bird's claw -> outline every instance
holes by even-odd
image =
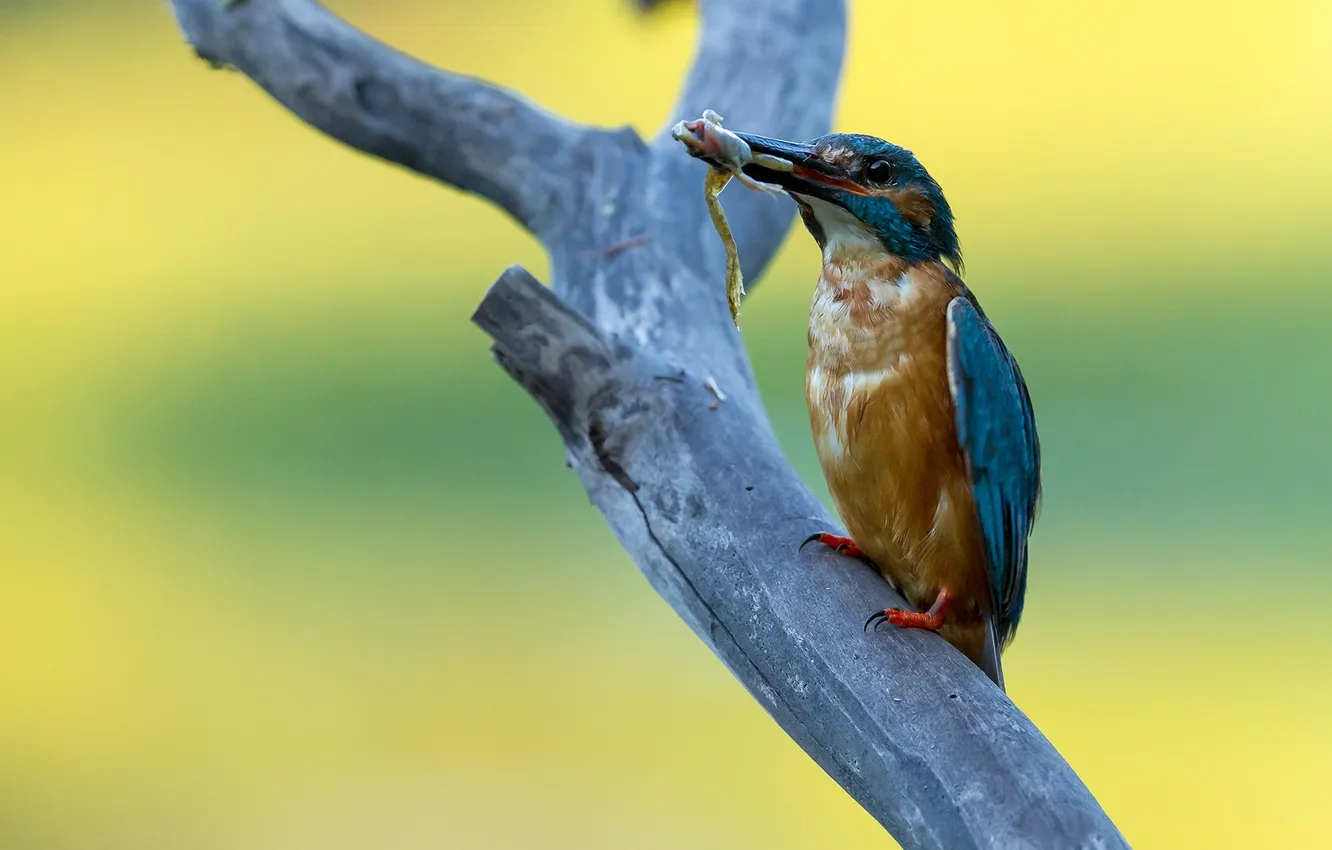
[[[871,614],[864,625],[867,631],[872,623],[876,632],[883,623],[888,623],[901,628],[912,628],[935,631],[943,625],[943,614],[921,613],[896,609],[885,609]]]
[[[831,548],[839,554],[845,555],[849,557],[864,558],[865,554],[854,542],[851,538],[839,536],[824,532],[818,532],[805,539],[797,550],[803,550],[803,548],[814,541]]]
[[[881,624],[888,623],[903,628],[913,628],[934,631],[940,630],[944,622],[944,617],[951,601],[951,595],[947,589],[941,589],[934,603],[928,611],[923,613],[893,608],[885,609],[871,614],[864,626],[867,631],[873,622],[876,631]]]

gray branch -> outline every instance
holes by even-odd
[[[198,54],[213,63],[237,68],[308,124],[351,146],[481,196],[497,204],[529,229],[537,229],[555,194],[563,190],[558,177],[585,129],[544,111],[518,95],[477,79],[435,69],[372,39],[311,0],[238,0],[224,10],[222,0],[171,0],[179,24]]]
[[[309,122],[350,144],[478,193],[500,204],[537,232],[552,255],[553,290],[515,266],[500,276],[473,318],[494,340],[494,357],[541,404],[562,435],[572,464],[593,502],[651,583],[793,739],[907,848],[1118,848],[1127,844],[1078,777],[1040,732],[978,669],[935,635],[907,629],[863,634],[864,612],[905,604],[876,573],[854,560],[795,548],[810,532],[838,527],[788,465],[771,430],[725,301],[722,251],[701,199],[705,166],[660,135],[647,145],[631,132],[576,128],[482,82],[429,69],[379,45],[303,0],[252,0],[227,13],[212,0],[173,0],[187,34],[201,52],[239,67]],[[671,122],[713,107],[733,126],[775,136],[809,138],[827,131],[838,84],[846,22],[842,0],[709,0],[697,57]],[[753,193],[724,195],[751,281],[768,262],[792,221],[793,207]]]

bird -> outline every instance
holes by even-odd
[[[810,304],[805,391],[812,437],[833,504],[848,534],[819,531],[799,545],[818,543],[873,564],[916,610],[875,610],[864,627],[890,625],[935,631],[1005,689],[1000,657],[1013,639],[1023,613],[1028,571],[1028,544],[1041,503],[1040,447],[1030,392],[1017,362],[967,284],[953,214],[941,188],[910,150],[871,135],[835,133],[801,143],[735,132],[749,148],[741,168],[752,180],[778,187],[795,201],[802,221],[822,252],[822,269]],[[718,167],[735,167],[705,145],[690,152]]]

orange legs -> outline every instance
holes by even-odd
[[[951,598],[947,589],[942,589],[928,612],[920,613],[898,609],[888,609],[874,613],[865,623],[866,630],[873,622],[875,630],[885,622],[904,628],[914,628],[930,630],[938,630],[943,624],[945,613]]]
[[[880,625],[887,623],[903,628],[915,628],[936,631],[942,627],[947,609],[951,601],[951,595],[945,587],[940,590],[935,601],[928,611],[923,613],[898,609],[887,609],[873,613],[865,623],[866,630],[872,623],[876,631]],[[854,542],[851,538],[819,531],[809,537],[798,547],[802,549],[808,544],[816,542],[833,549],[837,553],[851,557],[866,559],[865,553]]]
[[[811,542],[817,542],[834,549],[837,553],[852,557],[863,558],[865,553],[855,544],[851,538],[838,536],[827,533],[821,532],[810,536],[797,548],[802,549]]]

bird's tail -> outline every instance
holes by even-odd
[[[985,640],[982,650],[981,666],[984,671],[1001,690],[1006,692],[1002,670],[1000,647],[996,625],[992,616],[986,616]]]

